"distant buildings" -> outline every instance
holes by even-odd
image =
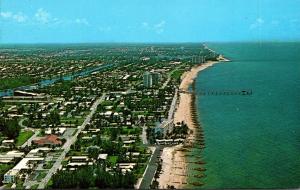
[[[158,84],[159,80],[160,80],[161,76],[159,73],[153,72],[148,72],[148,71],[144,73],[143,78],[143,82],[144,86],[148,88],[153,86],[154,85]]]
[[[36,93],[25,91],[17,90],[15,91],[14,92],[14,96],[29,96],[30,97],[41,96],[41,95]]]
[[[13,96],[8,96],[2,97],[4,103],[5,102],[22,102],[27,103],[34,102],[38,103],[43,102],[49,102],[51,99],[49,95],[33,93],[34,92],[23,91],[17,90],[15,90]]]

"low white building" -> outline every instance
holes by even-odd
[[[3,140],[2,143],[3,146],[9,146],[14,144],[14,140],[12,139],[10,140]]]
[[[4,178],[3,183],[14,183],[20,172],[20,171],[25,170],[27,170],[33,168],[34,164],[32,163],[37,162],[39,162],[44,160],[44,158],[38,157],[25,157],[13,168],[6,173],[4,174]]]
[[[5,164],[13,162],[16,158],[20,158],[24,156],[24,153],[22,152],[18,152],[20,151],[12,150],[14,151],[10,151],[5,154],[0,154],[0,163],[5,163]]]
[[[98,159],[105,160],[107,159],[108,155],[109,154],[99,154],[98,157]]]
[[[16,178],[19,172],[18,170],[14,170],[12,169],[10,170],[5,174],[3,179],[3,183],[14,183],[16,180]]]
[[[136,163],[119,163],[118,165],[122,172],[123,173],[129,172],[133,170],[133,169],[136,165]]]

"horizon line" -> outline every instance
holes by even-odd
[[[70,42],[13,42],[1,43],[0,41],[0,46],[3,45],[55,45],[74,44],[87,44],[85,45],[92,44],[196,44],[215,43],[300,43],[300,39],[298,40],[251,40],[231,41],[206,41],[192,42],[186,41],[188,42],[128,42],[124,41],[114,42]]]

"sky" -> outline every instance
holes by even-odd
[[[109,42],[217,42],[246,41],[300,41],[300,0],[0,0],[0,44],[13,43],[86,43]]]

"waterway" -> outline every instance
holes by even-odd
[[[43,80],[36,84],[29,85],[17,87],[18,88],[3,90],[5,91],[0,91],[0,97],[7,96],[11,96],[15,90],[31,90],[48,86],[53,84],[56,82],[61,80],[66,81],[70,81],[77,77],[83,77],[88,76],[93,73],[96,72],[101,71],[105,69],[109,68],[113,66],[116,66],[116,64],[108,63],[110,64],[103,64],[99,66],[95,67],[91,69],[82,70],[82,71],[72,74],[67,75],[62,77],[58,77],[51,79],[47,79]]]

